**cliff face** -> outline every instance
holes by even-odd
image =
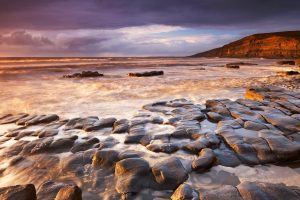
[[[255,34],[241,39],[223,46],[219,48],[213,49],[208,51],[193,55],[193,57],[219,57],[242,58],[277,58],[300,58],[300,31],[289,31],[285,32],[279,32],[271,33]]]

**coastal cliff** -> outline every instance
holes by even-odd
[[[280,32],[268,33],[256,34],[245,37],[241,39],[225,45],[222,47],[217,48],[204,52],[193,55],[192,57],[218,57],[241,58],[300,58],[300,31],[288,31],[284,32]]]

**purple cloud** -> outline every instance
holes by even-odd
[[[222,45],[243,36],[259,32],[294,30],[299,29],[300,19],[299,20],[300,0],[294,0],[285,1],[279,0],[254,0],[250,1],[232,0],[129,0],[47,0],[0,0],[0,50],[3,55],[12,55],[31,56],[32,54],[40,56],[107,56],[111,55],[124,56],[144,55],[148,56],[155,55],[173,55],[182,56],[192,54]]]
[[[4,45],[23,46],[45,46],[54,45],[54,43],[46,37],[42,36],[34,36],[30,34],[25,31],[15,31],[17,32],[13,32],[7,35],[4,35],[0,36],[0,44]]]
[[[232,26],[255,26],[262,29],[266,26],[270,26],[285,27],[290,26],[295,28],[299,28],[299,17],[300,1],[296,0],[283,1],[281,0],[254,0],[250,1],[232,0],[191,0],[187,1],[177,0],[96,0],[62,0],[24,0],[20,1],[16,0],[2,0],[0,10],[0,25],[1,29],[52,29],[89,29],[110,28],[134,26],[153,24],[175,25],[192,27],[217,26],[221,27]]]

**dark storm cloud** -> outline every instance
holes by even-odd
[[[189,26],[218,26],[245,25],[262,27],[271,24],[272,26],[289,25],[295,28],[300,23],[299,16],[300,4],[300,0],[250,0],[246,1],[242,0],[83,0],[0,0],[0,28],[5,29],[82,29],[112,28],[143,25],[148,24],[159,24]]]
[[[168,0],[0,0],[0,56],[86,56],[132,56],[139,55],[144,56],[179,55],[190,55],[226,44],[239,38],[253,33],[292,30],[299,30],[300,18],[299,20],[300,0]]]

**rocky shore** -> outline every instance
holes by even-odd
[[[300,162],[300,93],[288,91],[281,88],[271,86],[269,87],[251,87],[246,90],[244,99],[238,99],[234,101],[227,99],[218,99],[206,101],[205,105],[199,105],[185,99],[178,99],[147,104],[130,119],[104,118],[93,116],[83,118],[63,119],[56,115],[4,114],[0,117],[0,155],[0,182],[5,183],[0,189],[0,199],[20,200],[39,199],[45,200],[116,199],[191,199],[212,200],[219,199],[226,200],[239,199],[243,200],[258,199],[284,199],[295,200],[300,198],[300,188],[280,183],[271,183],[264,180],[239,182],[233,185],[224,184],[216,188],[208,189],[197,187],[191,183],[191,177],[199,175],[209,171],[215,166],[233,167],[244,165],[251,167],[270,164],[277,165],[287,165]],[[205,128],[208,124],[210,129]]]

